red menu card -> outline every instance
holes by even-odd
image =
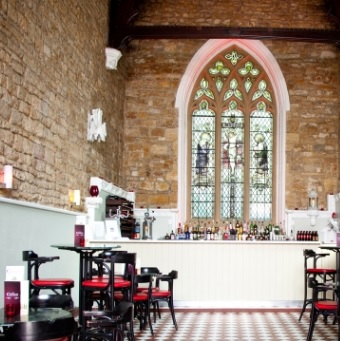
[[[74,245],[77,246],[84,246],[85,244],[85,225],[77,224],[76,224],[74,228]]]
[[[6,317],[12,317],[20,314],[20,288],[21,282],[19,281],[5,281],[4,286],[4,299],[5,313]]]

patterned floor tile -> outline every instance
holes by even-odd
[[[156,323],[153,323],[154,335],[152,336],[148,327],[140,332],[138,323],[135,324],[135,337],[136,341],[144,341],[148,340],[163,341],[171,340],[178,341],[241,341],[305,341],[308,333],[309,321],[308,313],[305,313],[300,323],[298,320],[299,316],[299,312],[282,311],[274,312],[259,312],[255,311],[243,312],[227,312],[180,311],[176,313],[176,318],[178,322],[178,329],[177,332],[172,322],[171,315],[167,312],[163,312],[161,319],[157,319]],[[313,337],[313,341],[332,341],[337,340],[337,325],[332,325],[332,319],[328,325],[324,324],[321,317],[316,325]]]

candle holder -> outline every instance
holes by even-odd
[[[91,197],[97,197],[99,194],[99,190],[98,186],[94,185],[92,185],[91,187],[90,185],[89,193]]]

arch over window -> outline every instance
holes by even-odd
[[[224,87],[220,78],[215,76],[215,87],[221,90],[221,96],[236,97],[229,102],[229,107],[223,109],[210,107],[209,98],[209,85],[202,75],[207,63],[215,58],[224,51],[228,50],[234,51],[238,49],[250,55],[267,76],[268,81],[271,85],[271,91],[276,107],[276,120],[272,120],[271,112],[267,108],[265,101],[257,100],[257,106],[250,111],[250,120],[247,128],[248,132],[253,129],[253,137],[260,143],[264,132],[256,130],[259,126],[257,122],[265,118],[267,125],[274,121],[275,141],[271,144],[276,148],[270,152],[275,155],[276,176],[272,179],[276,187],[275,196],[271,199],[276,211],[276,218],[282,222],[284,216],[285,194],[285,141],[286,113],[289,108],[289,100],[286,85],[281,71],[275,59],[262,42],[251,40],[210,40],[197,52],[189,64],[180,84],[176,99],[176,106],[179,111],[178,183],[179,187],[178,196],[179,218],[181,222],[188,219],[190,214],[195,211],[194,207],[190,213],[186,208],[191,200],[189,188],[191,183],[204,181],[204,173],[209,171],[218,172],[220,177],[224,167],[211,169],[200,168],[204,161],[204,150],[200,150],[200,155],[196,155],[196,161],[190,162],[193,158],[183,146],[187,146],[192,141],[193,145],[199,145],[199,139],[215,146],[214,135],[209,133],[209,128],[194,135],[188,137],[188,128],[205,119],[203,125],[207,127],[215,124],[216,118],[220,120],[220,125],[226,127],[224,133],[231,131],[227,129],[231,117],[235,118],[235,113],[239,122],[243,122],[243,109],[238,107],[237,97],[238,95],[234,77],[229,85],[227,91]],[[227,167],[229,176],[235,171],[240,172],[238,165],[244,161],[242,153]],[[196,109],[189,113],[191,96],[195,90],[197,98],[204,94]],[[229,210],[227,214],[235,214],[234,209],[240,210],[240,203],[231,206],[229,202],[223,209]],[[260,98],[266,91],[266,84],[257,84],[257,95],[261,91]],[[221,164],[231,162],[223,158],[223,145],[218,146]],[[210,185],[210,190],[206,194],[206,198],[213,197],[215,193],[215,187]],[[223,72],[227,72],[221,64],[216,64],[215,69]],[[215,159],[215,150],[209,149],[210,158]],[[251,160],[248,153],[247,162],[251,162],[255,165],[258,159]],[[197,175],[195,179],[191,177],[192,169]],[[243,184],[238,183],[238,190],[242,189]],[[223,190],[222,188],[221,203],[223,208]],[[251,204],[247,210],[252,210]],[[215,115],[218,111],[220,118]],[[196,90],[199,83],[200,90]],[[243,130],[237,132],[243,134]],[[207,217],[211,214],[207,211]],[[244,65],[245,70],[248,65]]]

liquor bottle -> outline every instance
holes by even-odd
[[[211,240],[211,229],[212,228],[208,227],[206,235],[206,240]]]
[[[263,235],[265,231],[265,226],[263,221],[261,222],[260,231]]]
[[[137,221],[136,221],[134,229],[134,239],[140,239],[140,223]]]
[[[181,235],[182,233],[182,227],[180,222],[179,221],[178,228],[178,235]]]
[[[270,231],[269,230],[268,226],[266,226],[265,229],[265,239],[268,240],[269,240]]]
[[[197,240],[197,234],[195,226],[193,229],[193,240]]]
[[[173,231],[173,229],[170,235],[170,239],[172,240],[175,240],[175,235]]]
[[[249,229],[250,227],[250,232],[253,233],[254,225],[252,221],[250,223]]]
[[[190,240],[190,237],[189,226],[186,226],[185,237],[186,240]]]
[[[228,230],[226,225],[224,221],[223,223],[224,230],[223,233],[223,240],[228,240],[229,236],[228,234]]]

